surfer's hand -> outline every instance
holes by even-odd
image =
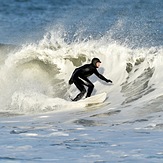
[[[71,78],[69,81],[69,85],[73,84],[73,80]]]
[[[105,81],[108,83],[108,82],[112,83],[112,81],[110,80]]]

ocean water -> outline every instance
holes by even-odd
[[[163,0],[92,0],[61,0],[12,0],[4,1],[0,0],[0,7],[0,84],[0,127],[1,131],[0,138],[0,162],[5,163],[31,163],[42,162],[46,163],[50,162],[57,163],[112,163],[121,162],[128,163],[132,162],[149,163],[159,163],[163,161],[163,101],[163,77],[162,73],[163,65],[163,37],[162,39],[163,30],[162,26],[163,20]],[[90,62],[93,57],[98,57],[102,62],[101,67],[97,70],[107,78],[112,80],[114,84],[109,84],[102,81],[95,76],[91,76],[90,80],[94,83],[95,87],[93,95],[104,92],[108,93],[105,103],[87,106],[79,102],[71,102],[70,97],[75,97],[78,92],[74,85],[69,86],[68,81],[73,70],[77,67]]]

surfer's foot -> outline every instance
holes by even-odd
[[[73,99],[71,100],[74,101],[78,101],[83,97],[85,93],[81,93],[79,94]]]
[[[74,99],[71,100],[73,101],[78,101],[76,98]]]

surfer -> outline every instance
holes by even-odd
[[[86,98],[91,96],[92,90],[93,92],[94,87],[93,83],[87,78],[92,75],[93,74],[94,74],[102,80],[106,81],[108,84],[108,82],[112,83],[112,81],[108,79],[107,79],[97,71],[97,67],[98,69],[100,66],[101,61],[97,58],[93,58],[91,63],[90,64],[86,64],[78,68],[76,68],[72,74],[71,79],[70,77],[69,83],[70,85],[74,83],[76,87],[80,90],[80,92],[73,100],[73,101],[77,101],[81,99],[84,95],[86,92],[86,90],[84,86],[87,86],[88,88],[87,95],[86,93]]]

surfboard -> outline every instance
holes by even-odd
[[[105,92],[95,95],[92,96],[78,101],[75,102],[78,103],[85,103],[87,105],[96,104],[103,103],[105,100],[107,96],[107,94],[108,93]]]

